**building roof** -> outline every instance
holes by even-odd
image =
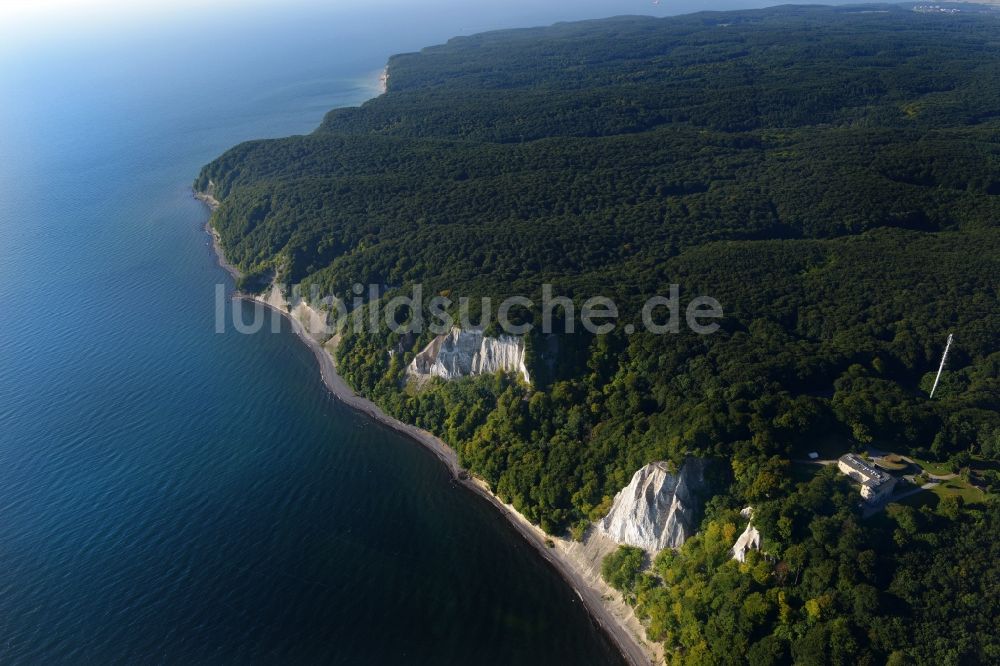
[[[863,483],[871,487],[877,487],[890,480],[890,475],[870,465],[858,456],[854,454],[846,454],[838,460],[860,474],[863,478]]]

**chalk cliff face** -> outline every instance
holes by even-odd
[[[732,558],[740,562],[744,562],[747,554],[750,550],[760,550],[761,546],[761,536],[758,530],[749,522],[746,528],[737,540],[732,549]],[[740,512],[744,517],[752,519],[752,507],[746,507]]]
[[[524,362],[525,351],[523,338],[512,336],[486,337],[481,330],[463,330],[456,327],[447,334],[440,335],[414,357],[407,369],[408,376],[415,378],[441,377],[448,380],[477,375],[494,373],[498,371],[519,373],[526,382],[530,382],[530,377]]]
[[[698,459],[688,459],[676,473],[672,475],[666,462],[654,462],[638,470],[625,488],[616,495],[611,511],[598,525],[598,529],[619,543],[642,548],[651,553],[668,548],[678,548],[695,532],[702,503],[699,495],[703,492],[705,461]]]

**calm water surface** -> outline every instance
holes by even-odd
[[[200,166],[239,140],[310,131],[328,108],[369,98],[387,54],[443,39],[464,25],[390,26],[374,37],[370,17],[325,15],[313,18],[264,16],[213,25],[149,25],[146,32],[112,33],[33,46],[0,61],[0,483],[0,663],[78,663],[607,664],[619,660],[573,594],[487,504],[451,484],[442,466],[413,443],[343,408],[324,392],[314,358],[289,332],[214,335],[214,285],[227,279],[213,260],[203,227],[207,214],[188,187]]]

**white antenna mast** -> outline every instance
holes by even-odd
[[[949,350],[953,340],[953,335],[949,334],[947,342],[935,380],[930,394],[930,398],[933,398],[935,392],[941,377]]]

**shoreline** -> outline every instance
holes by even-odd
[[[218,233],[211,224],[211,214],[220,206],[220,202],[211,195],[203,192],[194,191],[194,198],[205,204],[209,209],[210,213],[209,218],[205,223],[204,230],[211,236],[213,249],[219,265],[230,274],[234,281],[239,280],[242,276],[241,271],[226,260],[224,252],[221,245],[221,239]]]
[[[597,585],[593,575],[580,561],[586,546],[548,535],[509,505],[504,503],[490,490],[485,482],[473,476],[459,464],[456,451],[431,433],[390,416],[374,403],[356,393],[337,373],[335,360],[329,350],[309,334],[302,323],[289,312],[262,299],[242,294],[234,294],[232,298],[256,303],[277,313],[290,322],[296,335],[313,353],[317,360],[324,385],[336,400],[416,442],[437,458],[448,470],[454,482],[490,503],[507,521],[510,526],[552,567],[577,595],[591,619],[618,650],[627,664],[637,666],[662,663],[662,654],[644,638],[635,634],[643,628],[630,608],[620,598],[620,594],[602,582]],[[613,611],[626,609],[630,622]],[[595,540],[599,538],[591,527],[586,539]],[[609,597],[618,599],[616,604],[608,603]],[[556,546],[548,547],[546,540],[551,540]]]
[[[475,477],[459,464],[457,452],[432,433],[401,421],[387,414],[373,402],[357,394],[337,373],[335,358],[327,345],[335,344],[335,338],[322,343],[309,334],[302,322],[285,308],[278,307],[263,298],[234,292],[231,298],[255,302],[278,313],[289,321],[296,335],[313,353],[319,365],[323,384],[335,399],[352,409],[412,440],[437,458],[448,470],[454,482],[491,504],[507,522],[570,587],[580,600],[591,620],[615,647],[629,666],[643,666],[663,663],[662,646],[646,640],[644,627],[619,593],[606,584],[600,576],[600,566],[603,556],[617,545],[590,527],[582,543],[548,535],[495,495],[485,482]],[[227,261],[219,235],[211,223],[211,215],[221,204],[211,193],[194,191],[194,197],[206,205],[211,213],[203,228],[211,236],[213,250],[219,265],[237,282],[243,273]],[[389,69],[386,65],[379,79],[380,95],[387,93]]]

